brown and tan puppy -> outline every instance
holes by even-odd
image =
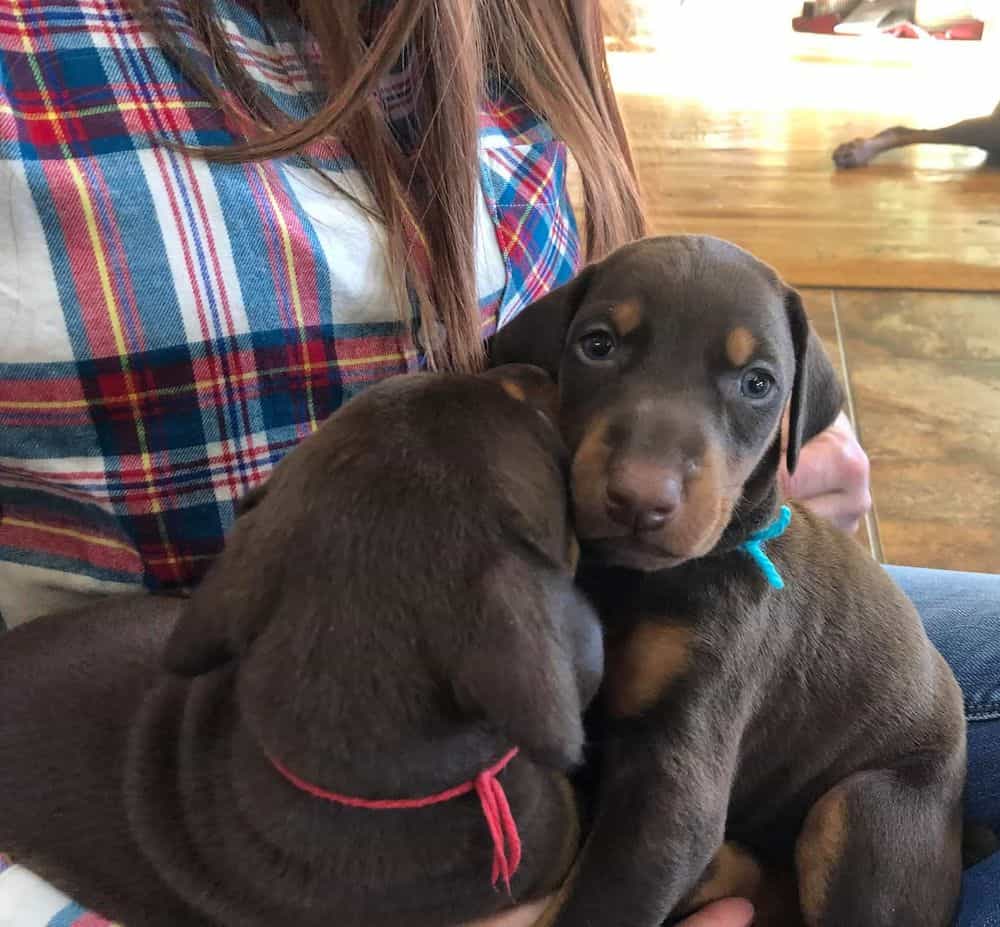
[[[564,774],[582,758],[582,711],[598,686],[602,665],[601,630],[594,612],[572,584],[573,553],[563,447],[556,431],[536,408],[554,388],[543,372],[515,369],[480,377],[421,374],[387,380],[346,405],[282,461],[260,491],[253,492],[221,555],[190,599],[115,598],[84,611],[39,619],[0,637],[0,847],[83,904],[132,927],[304,927],[459,924],[560,886],[576,850],[576,811]],[[423,798],[471,781],[515,747],[521,750],[498,776],[520,834],[522,855],[508,894],[490,881],[495,848],[476,792],[421,809],[387,810],[348,807],[304,793],[276,770],[272,758],[300,779],[343,795],[375,800]]]
[[[855,542],[797,506],[786,531],[762,548],[785,583],[776,589],[743,545],[780,514],[777,484],[782,414],[789,409],[788,470],[794,471],[801,445],[831,424],[843,397],[830,364],[808,324],[800,298],[766,266],[734,245],[710,238],[668,236],[628,246],[529,308],[495,336],[493,361],[538,363],[559,379],[562,429],[572,455],[572,490],[585,567],[581,579],[592,593],[606,628],[607,671],[600,699],[604,756],[597,816],[570,897],[557,922],[565,927],[652,927],[723,894],[752,894],[762,905],[757,923],[795,924],[800,916],[809,927],[942,927],[950,923],[959,890],[965,745],[961,694],[948,667],[927,639],[913,606]],[[765,913],[779,902],[762,876],[773,871],[793,875],[792,912]]]

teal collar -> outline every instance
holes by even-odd
[[[772,523],[763,529],[750,535],[738,548],[743,551],[751,557],[759,568],[770,585],[774,588],[780,590],[784,588],[784,582],[773,562],[768,557],[763,548],[764,543],[780,536],[785,532],[791,520],[791,510],[786,504],[780,507],[779,515]]]

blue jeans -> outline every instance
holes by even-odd
[[[929,636],[950,664],[963,690],[968,724],[969,765],[966,798],[968,818],[990,825],[1000,834],[1000,575],[958,573],[890,566],[890,573],[915,604],[923,619]],[[1000,927],[1000,852],[966,871],[957,927]]]

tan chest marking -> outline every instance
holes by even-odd
[[[637,625],[626,639],[620,642],[611,655],[607,674],[606,695],[608,711],[615,717],[630,717],[640,714],[658,701],[670,684],[685,673],[691,662],[692,631],[682,626],[643,621]]]

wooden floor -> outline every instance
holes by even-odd
[[[829,155],[838,142],[900,123],[931,126],[991,111],[1000,97],[1000,76],[992,87],[979,86],[997,49],[938,43],[802,38],[783,33],[767,47],[730,38],[712,42],[696,23],[689,32],[675,28],[657,53],[613,55],[611,68],[635,150],[654,233],[705,232],[734,240],[776,266],[790,282],[804,289],[811,316],[842,370],[850,395],[850,410],[872,462],[874,512],[863,538],[878,558],[894,563],[1000,572],[1000,172],[981,168],[981,152],[929,147],[885,154],[871,168],[835,172]]]
[[[1000,298],[992,295],[893,291],[805,289],[809,314],[848,386],[851,414],[872,463],[873,512],[862,538],[877,558],[887,562],[1000,573]]]

